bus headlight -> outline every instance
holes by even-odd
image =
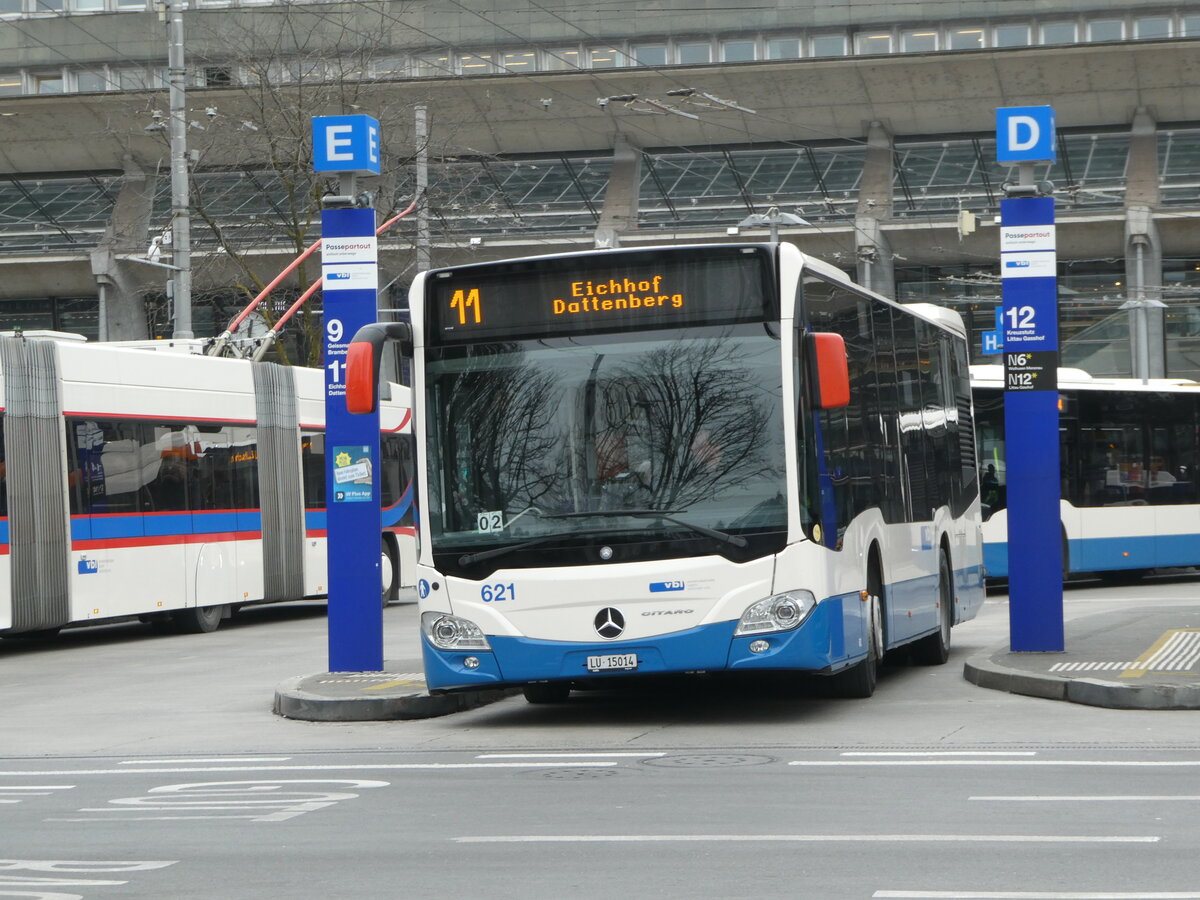
[[[735,631],[735,636],[739,636],[791,630],[799,626],[816,606],[816,599],[811,592],[800,590],[794,590],[767,598],[757,602],[747,608],[740,618]]]
[[[473,621],[447,614],[436,612],[424,612],[421,618],[421,627],[423,632],[433,645],[439,649],[452,651],[461,650],[490,650],[490,645],[482,631]]]

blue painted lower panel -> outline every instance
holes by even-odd
[[[1070,572],[1088,572],[1200,565],[1200,533],[1174,535],[1144,536],[1114,538],[1074,539],[1069,541]],[[989,577],[1008,577],[1008,543],[987,543],[984,547],[985,568]]]
[[[735,621],[726,621],[642,640],[588,643],[547,641],[505,636],[488,636],[493,652],[446,652],[435,649],[423,637],[423,652],[427,687],[432,690],[468,689],[545,680],[591,679],[628,676],[631,672],[589,673],[586,667],[586,656],[636,653],[639,661],[637,675],[730,670],[779,669],[822,670],[839,663],[843,628],[843,604],[839,597],[823,601],[797,630],[734,638]],[[771,647],[764,653],[751,653],[749,643],[761,639],[768,641]],[[467,668],[462,661],[470,655],[479,660],[478,668]]]

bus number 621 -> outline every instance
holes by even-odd
[[[499,602],[511,599],[515,599],[515,586],[511,583],[506,585],[498,583],[493,585],[483,585],[481,588],[481,598],[485,603],[495,602]]]

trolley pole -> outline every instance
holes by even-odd
[[[380,173],[379,123],[368,115],[313,117],[314,171],[339,174],[340,194],[325,197],[322,215],[322,264],[324,316],[326,508],[328,575],[328,667],[330,672],[382,671],[383,666],[382,585],[380,539],[380,414],[350,415],[345,402],[346,360],[350,340],[360,327],[378,320],[378,276],[375,209],[359,204],[355,175]]]
[[[190,196],[187,146],[186,73],[184,52],[183,19],[184,0],[169,0],[167,7],[169,100],[170,104],[169,131],[172,210],[172,263],[176,268],[172,280],[172,300],[174,308],[173,338],[179,340],[193,339],[190,228]]]
[[[1063,600],[1063,554],[1060,504],[1061,496],[1057,370],[1059,356],[1054,199],[1051,185],[1034,181],[1034,162],[1055,160],[1054,109],[1047,107],[997,108],[997,159],[1018,164],[1018,183],[1004,185],[1006,197],[1001,202],[1001,260],[1007,496],[1010,618],[1010,647],[1011,651],[1060,652],[1064,649]]]

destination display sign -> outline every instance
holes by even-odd
[[[426,295],[430,342],[445,344],[521,337],[566,335],[764,320],[777,305],[772,285],[770,258],[766,248],[733,245],[649,251],[616,252],[512,261],[430,272]]]

